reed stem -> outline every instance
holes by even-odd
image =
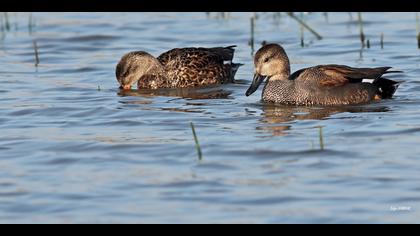
[[[381,33],[380,43],[381,45],[381,49],[385,48],[384,47],[384,35],[385,34]]]
[[[360,39],[362,44],[362,48],[366,47],[365,46],[365,36],[363,30],[363,22],[361,12],[358,12],[358,19],[360,30]]]
[[[202,153],[201,149],[196,133],[195,128],[193,122],[190,122],[190,124],[193,135],[195,143],[195,145],[197,152],[198,158],[201,162],[202,158]]]
[[[319,138],[320,146],[320,150],[324,150],[324,144],[323,131],[323,127],[321,126],[319,126]]]
[[[3,33],[5,29],[4,24],[3,16],[1,14],[0,17],[0,31]]]
[[[250,39],[249,44],[251,47],[251,55],[253,55],[254,51],[254,35],[255,19],[253,15],[250,19],[250,23],[251,31],[250,33],[251,35]]]
[[[323,14],[326,22],[328,25],[329,21],[328,12],[324,12]]]
[[[29,34],[32,34],[33,30],[33,18],[32,13],[30,13],[28,23],[28,28]]]
[[[39,63],[40,63],[38,49],[37,43],[35,40],[33,43],[35,54],[35,67],[38,67]]]
[[[4,12],[5,23],[5,27],[6,31],[9,31],[10,29],[10,24],[8,19],[8,15],[7,12]]]
[[[300,26],[300,30],[301,36],[300,34],[301,38],[300,37],[301,41],[300,39],[301,42],[301,46],[303,49],[304,45],[304,28],[301,24]],[[303,15],[304,14],[301,14],[301,19]]]
[[[416,23],[417,39],[418,47],[420,50],[420,21],[418,12],[416,12]]]
[[[308,25],[302,20],[298,17],[295,16],[293,12],[288,12],[288,15],[292,18],[294,19],[305,28],[313,34],[314,34],[317,39],[320,40],[323,38],[323,37]]]

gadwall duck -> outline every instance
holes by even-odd
[[[116,68],[116,77],[120,85],[120,89],[131,89],[131,86],[136,83],[138,88],[152,89],[167,88],[182,88],[204,86],[234,82],[235,73],[242,64],[232,63],[235,45],[227,47],[203,48],[177,48],[167,51],[156,58],[146,52],[142,51],[131,52],[123,56]]]
[[[399,82],[393,81],[382,77],[384,74],[402,72],[400,71],[389,71],[390,67],[364,68],[354,68],[342,65],[320,65],[302,69],[290,74],[290,66],[288,57],[284,49],[279,44],[267,44],[258,50],[254,57],[255,71],[253,82],[246,92],[246,97],[255,92],[263,81],[267,79],[262,95],[262,100],[268,102],[292,105],[344,105],[368,103],[369,101],[391,98],[399,86]]]

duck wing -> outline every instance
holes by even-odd
[[[233,71],[235,65],[231,62],[233,58],[234,50],[234,46],[230,46],[228,47],[204,48],[176,48],[162,54],[157,58],[165,67],[168,73],[169,77],[175,79],[179,84],[192,85],[203,85],[219,83],[223,83],[231,79]]]
[[[235,45],[227,47],[203,48],[176,48],[168,51],[162,54],[157,58],[163,65],[168,66],[187,66],[192,65],[195,67],[204,67],[210,64],[222,64],[226,61],[232,61],[234,54],[234,49]]]
[[[389,71],[390,67],[363,68],[356,68],[343,65],[338,65],[333,64],[329,65],[321,65],[309,68],[307,68],[297,71],[290,76],[289,79],[311,80],[316,79],[320,86],[329,87],[336,87],[343,86],[350,83],[362,83],[364,79],[370,79],[374,84],[377,80],[381,79],[384,74],[391,73],[399,73],[402,71]]]

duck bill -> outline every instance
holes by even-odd
[[[251,85],[246,92],[246,96],[249,96],[255,92],[261,84],[267,77],[268,76],[258,75],[260,74],[255,74]]]
[[[121,84],[120,89],[125,90],[130,90],[131,89],[131,85],[122,85]]]

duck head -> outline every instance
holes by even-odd
[[[117,65],[116,70],[116,79],[120,85],[120,89],[128,90],[132,88],[130,87],[137,82],[145,75],[152,73],[158,73],[162,71],[162,66],[160,62],[153,56],[146,52],[140,51],[131,52],[124,55],[121,59]]]
[[[251,85],[246,92],[246,96],[253,94],[258,88],[264,80],[276,80],[287,79],[290,74],[290,65],[288,57],[284,49],[280,45],[276,44],[266,44],[257,51],[255,55],[254,60],[255,71],[253,80]]]

